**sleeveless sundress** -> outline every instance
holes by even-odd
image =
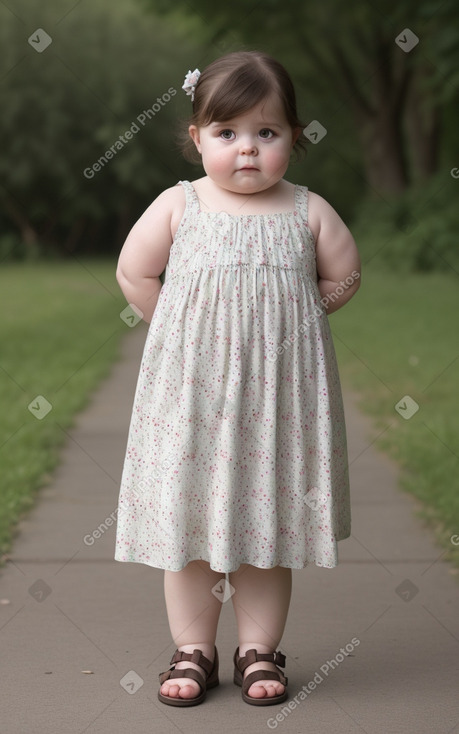
[[[186,207],[171,248],[165,278],[148,331],[136,389],[120,490],[117,517],[115,560],[140,563],[176,572],[193,560],[207,560],[213,570],[224,573],[235,571],[243,563],[267,569],[278,565],[298,570],[312,564],[333,569],[338,563],[337,542],[350,536],[350,497],[345,423],[340,382],[329,323],[318,289],[314,237],[308,225],[308,187],[295,185],[295,209],[287,213],[237,215],[202,211],[192,183],[181,181],[186,197]]]

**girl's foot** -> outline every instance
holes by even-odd
[[[250,697],[257,698],[261,698],[277,696],[283,694],[285,690],[285,686],[279,681],[269,679],[265,680],[258,680],[251,685],[247,692]],[[248,674],[258,670],[268,670],[279,673],[279,670],[273,662],[261,661],[252,664],[247,667],[243,674],[243,680],[245,680]],[[252,645],[248,646],[241,646],[239,650],[239,656],[243,658],[248,649],[255,647],[258,652],[271,652],[271,650],[264,649],[259,645]]]
[[[200,687],[196,680],[188,678],[176,678],[166,680],[159,689],[162,695],[178,698],[190,699],[195,698],[200,694]],[[184,645],[179,647],[178,650],[183,652],[192,653],[194,649],[200,649],[203,655],[213,663],[215,652],[214,644],[209,644],[199,643],[194,645]],[[189,668],[195,669],[206,678],[206,671],[200,666],[190,661],[182,661],[175,664],[175,670],[179,670]]]
[[[280,695],[284,693],[285,687],[280,681],[271,680],[259,680],[252,684],[248,690],[249,697],[258,698],[271,697]],[[274,672],[279,672],[274,664],[275,663],[263,662],[259,662],[248,666],[244,673],[243,679],[245,679],[249,673],[259,670],[271,670]]]

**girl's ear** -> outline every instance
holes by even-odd
[[[199,132],[199,128],[195,125],[190,125],[188,129],[189,134],[193,141],[199,153],[201,153],[200,136]]]
[[[302,128],[298,127],[299,128],[294,128],[292,132],[292,146],[295,144],[299,137],[302,132]]]

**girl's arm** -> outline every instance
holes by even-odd
[[[316,240],[316,250],[318,285],[323,304],[329,314],[337,310],[350,300],[359,288],[361,271],[360,259],[354,238],[335,210],[320,195],[309,193],[310,226]]]
[[[147,209],[132,228],[124,244],[119,257],[116,277],[122,291],[128,302],[135,305],[143,314],[143,319],[149,323],[152,318],[159,296],[162,285],[159,277],[166,267],[173,238],[171,230],[172,217],[180,201],[184,196],[181,186],[168,189],[161,193]]]

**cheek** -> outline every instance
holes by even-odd
[[[225,171],[231,162],[233,157],[230,155],[229,150],[223,150],[219,147],[218,149],[210,146],[207,150],[206,160],[209,166],[216,173]]]
[[[274,147],[267,149],[265,153],[265,163],[274,169],[276,169],[285,164],[285,162],[289,160],[290,150],[287,145],[283,145]]]

